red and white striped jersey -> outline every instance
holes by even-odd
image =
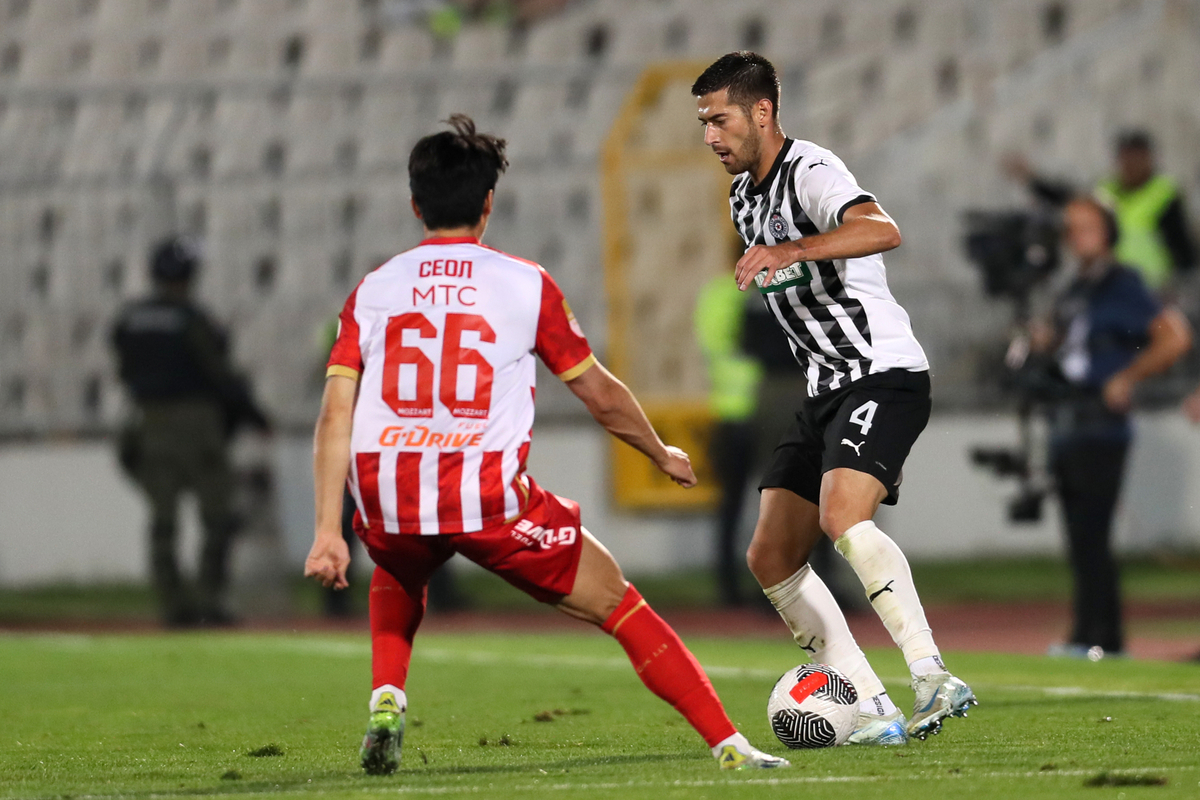
[[[528,491],[523,476],[534,417],[535,353],[563,381],[575,378],[595,363],[594,356],[559,287],[541,266],[482,245],[474,238],[430,239],[392,259],[368,275],[350,295],[339,318],[339,330],[327,371],[361,380],[353,420],[349,484],[364,525],[393,534],[448,534],[479,531],[502,523],[522,512]]]

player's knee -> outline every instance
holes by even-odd
[[[617,609],[622,601],[629,585],[624,579],[621,579],[606,588],[595,609],[595,624],[599,625],[608,620]]]
[[[573,610],[575,615],[594,625],[601,626],[609,619],[619,606],[628,587],[628,583],[622,579],[615,581],[606,582],[582,602],[577,604]]]
[[[822,531],[830,538],[835,540],[848,530],[869,517],[864,515],[857,509],[831,504],[831,507],[820,509],[819,522]]]
[[[760,567],[762,558],[758,547],[752,543],[748,548],[745,555],[746,563],[752,574],[757,575],[758,568]]]
[[[835,539],[843,533],[848,526],[845,525],[845,513],[840,509],[835,509],[821,508],[819,518],[819,524],[822,531],[831,538]]]
[[[780,563],[780,554],[777,548],[758,540],[757,537],[749,546],[746,553],[747,567],[762,585],[764,580],[769,580],[772,572],[777,569]]]

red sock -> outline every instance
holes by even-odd
[[[631,583],[617,608],[602,626],[603,630],[613,636],[625,650],[640,678],[650,691],[676,708],[711,747],[737,732],[706,675],[697,661],[671,628],[653,611]]]
[[[423,587],[419,597],[415,598],[406,591],[396,579],[382,568],[376,567],[372,576],[369,599],[369,609],[372,649],[373,687],[391,684],[403,690],[409,669],[414,638],[425,611],[426,594]]]

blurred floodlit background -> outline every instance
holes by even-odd
[[[541,0],[505,2],[414,0],[0,0],[0,587],[138,582],[147,576],[144,503],[117,468],[111,439],[129,407],[114,372],[107,331],[120,305],[148,290],[146,258],[152,243],[172,231],[196,237],[205,255],[197,295],[234,335],[235,356],[277,426],[273,438],[242,437],[235,450],[243,531],[233,557],[244,611],[286,610],[286,602],[253,594],[298,572],[311,536],[310,433],[321,390],[326,325],[362,275],[420,239],[409,207],[405,166],[410,146],[455,111],[508,139],[512,166],[499,185],[489,244],[543,263],[559,281],[598,353],[639,393],[666,434],[703,451],[706,377],[690,321],[698,287],[733,262],[726,175],[702,145],[688,86],[702,67],[726,51],[745,48],[765,53],[780,69],[784,130],[832,148],[900,224],[905,245],[886,257],[890,284],[933,363],[935,415],[906,468],[904,500],[880,519],[914,561],[1058,555],[1062,541],[1052,500],[1041,522],[1015,526],[1007,513],[1014,486],[971,464],[971,447],[1017,445],[1018,429],[1002,366],[1014,304],[985,294],[981,271],[964,253],[964,211],[1028,209],[1030,197],[1000,166],[1008,153],[1022,153],[1038,171],[1089,186],[1111,172],[1113,136],[1134,127],[1154,135],[1159,168],[1177,181],[1196,230],[1200,203],[1200,3],[1195,0],[641,0]],[[711,493],[693,500],[657,493],[621,462],[572,396],[543,371],[530,471],[550,489],[583,502],[586,522],[634,574],[701,568],[710,561]],[[1200,438],[1177,411],[1178,400],[1199,378],[1187,364],[1149,390],[1117,527],[1120,550],[1136,553],[1188,553],[1200,548]],[[1185,274],[1172,291],[1196,322],[1194,279]],[[195,521],[185,524],[185,564],[197,533]]]

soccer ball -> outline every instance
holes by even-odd
[[[852,682],[841,672],[830,666],[822,664],[805,664],[789,670],[777,682],[770,695],[768,703],[768,716],[772,729],[782,744],[792,749],[829,747],[844,744],[856,728],[859,702],[858,694]]]

